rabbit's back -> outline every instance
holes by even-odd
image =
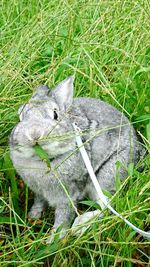
[[[137,139],[135,131],[131,124],[125,115],[112,106],[105,102],[95,99],[82,97],[84,98],[76,98],[73,103],[72,114],[74,114],[72,117],[77,123],[81,129],[88,129],[87,133],[83,138],[85,141],[89,139],[89,147],[91,160],[95,171],[100,168],[107,161],[114,155],[116,154],[116,162],[117,160],[117,156],[121,151],[125,151],[121,159],[125,165],[129,164],[131,160],[136,163],[139,158],[139,154],[142,152],[142,148]]]
[[[90,122],[95,121],[102,127],[115,125],[116,127],[117,125],[119,126],[121,122],[124,123],[129,123],[128,119],[126,118],[124,114],[119,111],[114,107],[107,103],[98,99],[85,97],[79,97],[81,98],[76,98],[74,99],[72,109],[73,113],[86,119],[88,119],[90,125]]]

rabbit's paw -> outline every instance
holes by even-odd
[[[57,239],[61,239],[65,237],[67,234],[66,228],[61,229],[61,231],[60,231],[57,229],[53,228],[51,231],[51,235],[46,239],[46,244],[50,244],[54,242],[53,241],[57,238]]]
[[[53,229],[51,232],[50,236],[45,240],[47,241],[45,241],[47,245],[53,243],[53,242],[55,238],[56,229]]]
[[[42,214],[41,210],[40,210],[37,208],[31,208],[31,209],[28,214],[28,217],[32,219],[39,219],[40,218]]]
[[[100,210],[94,210],[96,211],[87,212],[75,218],[74,222],[72,226],[73,235],[77,236],[84,233],[90,226],[91,225],[89,221],[95,217],[96,216],[100,216]]]

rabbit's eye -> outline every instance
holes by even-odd
[[[56,110],[54,110],[54,120],[58,120],[58,115]]]

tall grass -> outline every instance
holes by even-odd
[[[115,106],[127,116],[138,132],[146,148],[149,149],[150,139],[150,80],[150,28],[149,24],[150,10],[149,0],[129,1],[103,1],[79,1],[57,1],[40,0],[24,1],[2,1],[1,3],[0,18],[1,31],[0,72],[0,131],[0,165],[1,169],[0,176],[0,190],[1,194],[0,201],[0,256],[1,266],[71,266],[103,266],[148,266],[149,258],[149,241],[136,234],[119,219],[114,216],[107,214],[103,219],[94,221],[90,229],[82,237],[74,237],[70,235],[61,241],[57,237],[52,245],[45,246],[43,242],[52,224],[53,211],[47,211],[43,219],[36,222],[27,221],[27,212],[33,200],[33,195],[18,177],[9,158],[8,141],[10,132],[18,120],[17,110],[21,104],[28,100],[37,85],[44,83],[48,84],[51,88],[58,82],[71,74],[75,73],[75,95],[94,97],[108,102]],[[149,219],[148,215],[149,207],[149,167],[150,159],[148,154],[143,161],[145,167],[143,172],[139,173],[135,167],[128,166],[128,176],[123,186],[117,188],[118,192],[113,200],[117,210],[129,219],[133,223],[142,228],[148,230]]]

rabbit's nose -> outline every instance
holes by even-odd
[[[39,140],[41,138],[42,138],[43,135],[41,131],[37,129],[34,129],[34,128],[30,130],[27,134],[29,140],[31,141],[35,141],[35,142]]]

